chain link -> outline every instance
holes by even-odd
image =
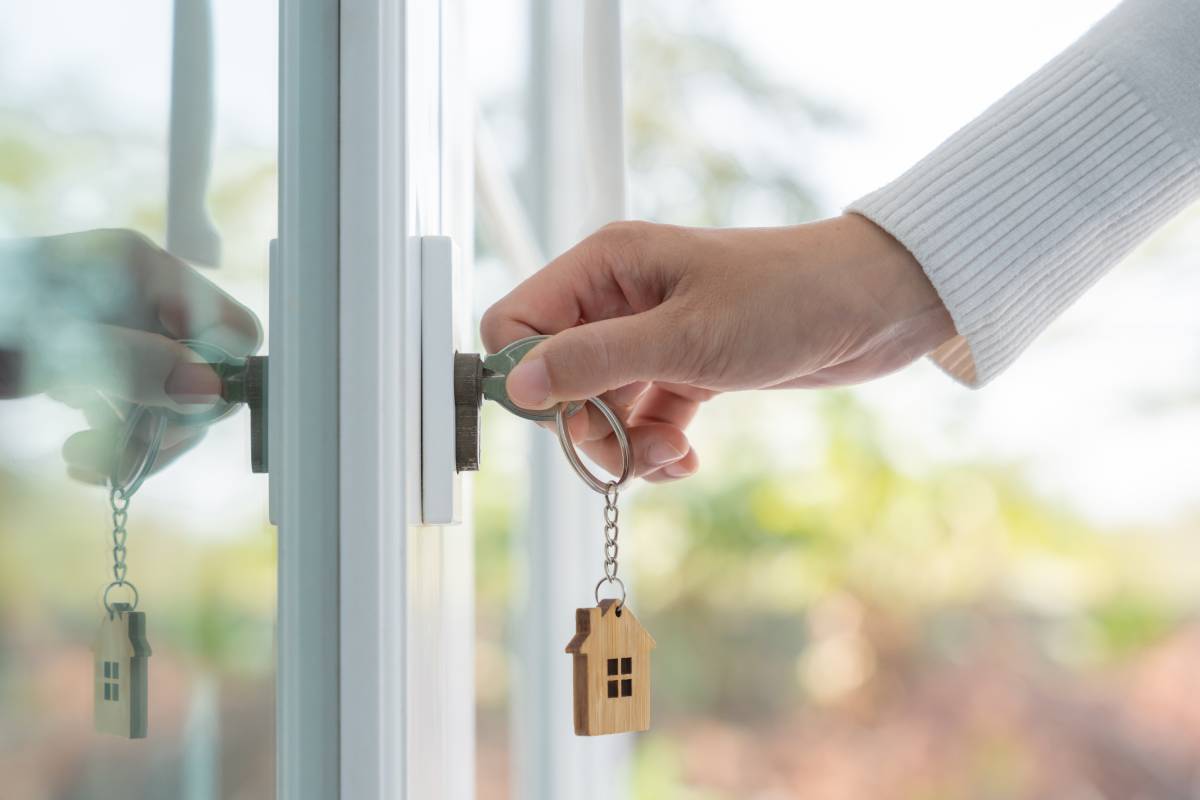
[[[618,577],[618,562],[619,510],[617,505],[618,497],[618,487],[616,482],[610,481],[606,486],[604,495],[605,501],[604,514],[604,571],[605,579],[610,583]]]
[[[126,543],[128,535],[126,527],[128,519],[128,510],[133,493],[110,484],[109,499],[111,512],[112,530],[111,534],[113,563],[112,570],[113,580],[105,590],[105,606],[111,611],[107,598],[113,588],[129,587],[136,599],[137,595],[136,587],[126,579],[127,570],[126,559],[127,552]]]

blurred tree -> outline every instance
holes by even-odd
[[[784,224],[809,220],[818,212],[817,193],[805,178],[796,154],[804,151],[804,141],[815,129],[846,123],[838,112],[773,79],[732,40],[723,10],[710,0],[685,4],[656,2],[628,4],[626,75],[630,175],[635,216],[664,222],[705,226]]]

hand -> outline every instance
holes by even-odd
[[[601,395],[627,423],[635,458],[635,473],[655,482],[684,477],[697,471],[699,461],[684,432],[703,400],[730,390],[831,386],[864,381],[901,368],[955,335],[952,320],[919,265],[902,245],[865,218],[852,214],[808,225],[754,229],[697,229],[625,221],[607,226],[564,253],[489,309],[481,322],[482,341],[491,352],[520,337],[542,333],[555,335],[530,352],[506,380],[511,399],[526,408],[547,408],[562,401]],[[572,435],[592,458],[613,473],[620,465],[619,451],[607,423],[595,412],[572,419]]]
[[[102,483],[108,476],[122,417],[132,403],[186,412],[202,410],[220,397],[220,378],[178,339],[196,339],[215,344],[235,355],[253,354],[261,342],[261,329],[253,314],[184,262],[172,256],[141,235],[128,230],[97,230],[58,236],[0,243],[0,398],[43,392],[83,411],[91,429],[72,435],[63,447],[70,475],[87,482]],[[204,436],[204,427],[169,425],[155,468],[168,464]]]

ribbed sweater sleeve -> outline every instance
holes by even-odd
[[[1056,316],[1146,237],[1200,195],[1200,0],[1127,0],[1086,35],[893,182],[851,204],[847,210],[866,216],[898,239],[919,261],[950,313],[959,334],[931,355],[948,374],[971,386],[981,386],[1005,369]]]

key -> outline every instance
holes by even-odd
[[[483,358],[473,353],[455,353],[454,387],[456,424],[456,463],[459,471],[477,470],[479,462],[479,445],[480,407],[483,399],[492,400],[516,416],[533,421],[548,422],[555,419],[555,409],[531,410],[516,405],[507,394],[506,378],[522,359],[540,342],[550,337],[543,335],[536,335],[512,342],[496,353]],[[568,407],[567,416],[575,414],[584,406],[582,402],[574,401]]]
[[[516,416],[535,421],[552,421],[555,417],[555,409],[540,410],[529,410],[516,405],[507,394],[506,383],[507,377],[522,359],[539,343],[550,336],[536,335],[514,341],[496,353],[486,356],[482,363],[482,396],[497,403]],[[582,406],[582,402],[573,402],[568,409],[568,415],[574,415]]]

